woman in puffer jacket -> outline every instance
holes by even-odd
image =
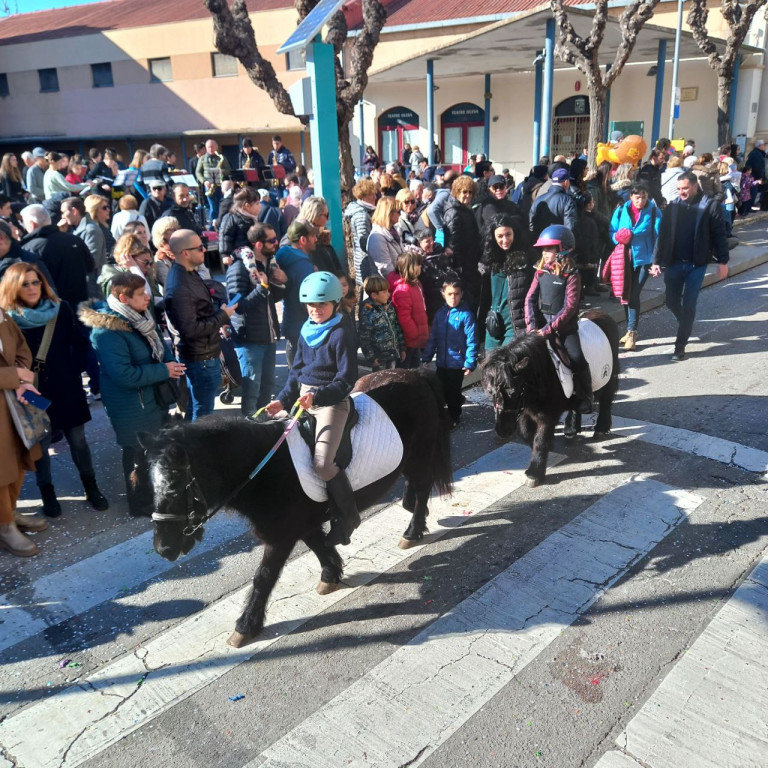
[[[234,196],[232,208],[223,218],[219,227],[218,239],[219,243],[219,252],[222,259],[222,264],[227,265],[233,263],[232,255],[236,249],[250,245],[247,235],[250,228],[259,221],[260,203],[260,196],[258,192],[249,186],[240,191]]]
[[[662,212],[650,198],[647,188],[642,183],[635,183],[630,190],[629,200],[616,209],[611,219],[611,236],[614,243],[624,248],[616,248],[607,263],[604,278],[610,274],[615,295],[624,303],[627,320],[627,332],[621,340],[626,351],[634,350],[636,346],[640,309],[640,298],[642,289],[647,279],[659,230]]]
[[[374,264],[379,274],[387,279],[392,288],[399,277],[397,273],[397,260],[403,253],[403,246],[396,226],[400,216],[400,206],[395,197],[382,197],[378,202],[372,218],[372,228],[367,243],[367,252]]]

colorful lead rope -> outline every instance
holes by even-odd
[[[248,480],[252,480],[256,476],[272,457],[287,438],[289,434],[304,413],[304,409],[299,404],[299,399],[294,404],[289,415],[289,422],[278,440],[253,471],[249,475]],[[253,419],[266,409],[262,408],[254,414]]]

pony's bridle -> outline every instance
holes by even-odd
[[[502,395],[500,386],[493,398],[494,417],[498,419],[500,414],[506,412],[514,414],[514,418],[517,419],[525,407],[521,405],[517,408],[505,408],[505,399],[503,393]],[[517,401],[520,403],[524,402],[526,386],[524,382],[521,382]]]
[[[189,464],[185,467],[184,489],[186,500],[186,508],[185,513],[153,512],[151,518],[153,522],[187,522],[182,535],[191,536],[205,524],[223,505],[219,506],[210,513],[206,512],[207,508],[207,503],[197,480],[192,474],[191,468]]]

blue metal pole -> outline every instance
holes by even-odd
[[[735,61],[729,101],[729,134],[728,138],[731,139],[733,135],[734,129],[735,108],[740,70],[741,56],[737,56]]]
[[[549,18],[546,23],[545,56],[543,86],[542,129],[541,149],[542,155],[550,155],[551,141],[553,94],[554,64],[555,22],[554,18]]]
[[[537,55],[535,62],[535,78],[533,139],[532,162],[535,165],[541,155],[540,148],[542,118],[543,58],[543,53],[542,56]]]
[[[310,122],[310,135],[311,139],[315,189],[317,194],[325,199],[329,210],[329,219],[332,245],[338,254],[344,254],[345,248],[342,221],[341,190],[339,170],[339,144],[336,108],[335,63],[333,46],[322,42],[318,35],[307,47],[306,66],[311,81],[313,112]]]
[[[603,131],[603,143],[608,141],[609,128],[610,108],[610,97],[611,93],[609,88],[606,92],[605,105],[605,115]],[[610,64],[606,64],[605,67],[607,73],[610,70],[611,66]]]
[[[484,117],[484,153],[487,160],[490,159],[490,137],[491,105],[491,74],[485,74],[484,107],[485,112]]]
[[[654,105],[651,142],[654,147],[660,136],[661,113],[663,108],[663,93],[665,73],[665,69],[666,49],[667,41],[663,39],[658,42],[658,50],[655,85]]]
[[[361,177],[362,175],[362,170],[365,151],[364,122],[364,112],[363,101],[361,97],[358,107],[359,135],[359,139],[360,145],[359,149],[360,169]]]
[[[427,120],[428,142],[428,152],[427,157],[428,165],[432,166],[434,155],[435,142],[434,137],[435,130],[434,113],[434,60],[428,59],[426,63],[427,65],[426,79],[427,97]]]

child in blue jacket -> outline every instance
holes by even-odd
[[[437,376],[442,384],[450,417],[452,422],[452,427],[457,427],[460,421],[462,404],[464,399],[461,393],[463,378],[471,372],[477,365],[476,319],[474,314],[463,300],[463,285],[458,279],[449,279],[444,282],[441,292],[445,303],[435,314],[428,341],[422,359],[424,363],[430,362],[436,353],[437,359]]]

